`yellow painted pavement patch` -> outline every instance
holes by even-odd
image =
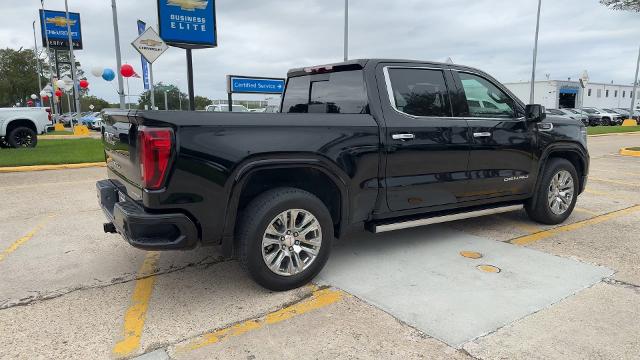
[[[69,169],[73,169],[93,167],[105,167],[107,163],[101,162],[94,162],[92,163],[63,164],[51,165],[38,165],[28,166],[6,167],[0,167],[0,173],[19,172],[39,171],[52,170]]]
[[[27,233],[27,234],[13,242],[9,247],[0,253],[0,262],[2,261],[9,255],[15,251],[29,240],[44,227],[49,220],[55,216],[53,215],[49,215],[42,221],[33,229]]]
[[[482,257],[482,254],[478,252],[472,251],[461,251],[459,254],[464,257],[467,258],[474,259],[478,259]]]
[[[268,314],[261,318],[248,320],[238,324],[212,332],[203,335],[182,345],[176,346],[176,351],[187,351],[199,349],[205,346],[217,343],[227,338],[242,335],[251,331],[259,329],[266,325],[272,325],[309,312],[318,309],[325,307],[342,299],[345,295],[343,291],[329,289],[315,290],[311,297],[305,300],[282,309]]]
[[[151,275],[156,271],[158,261],[160,256],[160,252],[148,252],[142,265],[138,272],[138,276],[132,298],[132,302],[125,314],[123,339],[114,345],[113,352],[116,356],[127,356],[139,348],[149,303],[153,290],[155,280],[155,276]]]
[[[640,210],[640,205],[636,205],[631,207],[615,211],[571,224],[561,226],[551,229],[520,237],[510,240],[509,242],[516,245],[525,245],[547,238],[554,236],[558,234],[571,231],[582,228],[586,226],[596,224],[615,218],[635,212]]]
[[[634,150],[630,148],[623,148],[619,150],[620,155],[628,156],[639,157],[640,157],[640,150]]]

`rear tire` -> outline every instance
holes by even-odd
[[[277,188],[263,193],[250,202],[245,209],[237,233],[238,237],[240,262],[258,284],[270,290],[281,291],[297,288],[309,282],[322,270],[328,258],[334,236],[332,218],[324,203],[311,193],[295,188]]]
[[[548,163],[543,173],[540,184],[534,196],[525,203],[525,209],[529,217],[535,221],[544,224],[552,225],[561,223],[570,216],[575,206],[577,198],[579,185],[579,181],[576,170],[572,163],[565,159],[559,158],[552,158]]]
[[[8,143],[4,137],[3,137],[1,138],[0,139],[0,148],[9,148],[11,147]]]
[[[37,134],[31,128],[25,127],[17,127],[11,131],[6,140],[12,148],[34,148],[37,144]]]

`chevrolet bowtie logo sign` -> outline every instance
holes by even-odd
[[[154,40],[152,39],[145,39],[140,41],[140,44],[148,46],[155,47],[159,46],[163,44],[163,42]]]
[[[61,16],[56,16],[58,17],[48,18],[47,18],[45,22],[53,24],[60,27],[66,27],[67,23],[67,19],[66,18]],[[69,24],[70,26],[74,26],[76,22],[75,20],[69,20]]]
[[[208,2],[207,0],[167,0],[167,5],[174,6],[179,6],[182,10],[189,11],[193,11],[196,9],[202,10],[207,8]]]

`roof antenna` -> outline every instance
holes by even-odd
[[[452,59],[453,58],[449,57],[446,59],[446,63],[449,64],[454,64]]]

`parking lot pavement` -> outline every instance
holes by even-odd
[[[192,251],[151,253],[131,248],[118,236],[101,232],[104,218],[96,202],[94,182],[106,176],[104,168],[0,174],[0,327],[4,336],[0,358],[99,358],[132,357],[146,353],[152,358],[271,358],[275,354],[283,358],[506,358],[637,358],[640,317],[640,180],[640,163],[637,158],[619,156],[616,149],[640,144],[640,134],[589,138],[591,157],[591,173],[586,192],[580,196],[575,213],[562,226],[543,226],[529,221],[523,211],[388,234],[383,256],[368,248],[398,281],[424,287],[410,297],[399,295],[411,289],[401,288],[389,297],[398,304],[399,311],[382,306],[375,297],[383,296],[385,276],[367,280],[374,298],[366,296],[328,279],[321,288],[307,287],[284,293],[267,292],[253,283],[235,262],[221,258],[218,248],[203,248]],[[566,290],[566,297],[557,296],[544,305],[530,306],[521,316],[505,317],[509,309],[487,305],[476,313],[468,312],[470,326],[492,317],[506,319],[472,340],[448,344],[436,339],[442,331],[456,333],[454,325],[461,315],[419,301],[469,283],[469,310],[476,306],[473,296],[490,297],[492,291],[480,274],[497,278],[510,274],[506,271],[496,274],[460,267],[475,262],[453,253],[454,244],[422,244],[424,260],[440,259],[440,269],[413,273],[396,264],[398,252],[408,259],[417,254],[403,254],[403,245],[411,235],[427,239],[436,231],[455,236],[452,242],[473,238],[480,244],[496,240],[506,263],[517,264],[519,254],[532,251],[553,262],[592,269],[610,268],[614,274],[584,290]],[[547,266],[540,270],[532,266],[529,274],[521,274],[511,279],[516,290],[547,294],[546,289],[535,292],[535,284],[571,283],[579,280],[583,273],[564,281],[566,269]],[[349,268],[349,253],[339,253],[362,239],[354,235],[335,246],[335,260],[346,259],[343,275],[356,270]],[[421,327],[401,314],[440,317],[436,328]],[[496,305],[512,296],[514,306],[527,306],[530,297],[516,301],[517,297],[495,291]],[[492,246],[485,245],[486,260],[494,261]]]

